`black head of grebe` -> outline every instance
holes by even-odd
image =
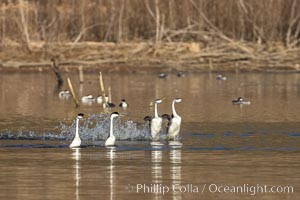
[[[78,113],[77,117],[78,119],[82,119],[84,115],[83,113]]]
[[[156,99],[155,102],[157,104],[162,103],[162,100],[160,99]]]
[[[144,119],[144,121],[151,121],[152,119],[152,117],[150,116],[145,116]]]
[[[177,103],[179,103],[183,100],[180,98],[176,98],[173,100]]]
[[[119,113],[117,112],[112,112],[111,115],[111,117],[114,117],[119,116]]]

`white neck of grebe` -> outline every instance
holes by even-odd
[[[173,100],[172,105],[172,112],[174,116],[178,116],[178,115],[175,109],[175,102],[176,104],[175,100]]]
[[[160,117],[158,115],[157,107],[157,103],[155,103],[155,118],[156,118]]]
[[[113,123],[114,117],[111,117],[111,118],[110,122],[111,120],[110,125],[110,137],[114,136],[113,135]]]
[[[76,118],[76,127],[75,138],[79,138],[79,129],[78,131],[79,127],[79,118]]]

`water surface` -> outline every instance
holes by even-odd
[[[104,84],[111,87],[113,103],[118,104],[124,97],[130,105],[126,112],[120,108],[111,109],[125,115],[115,122],[115,131],[118,138],[122,140],[117,142],[118,146],[112,149],[103,147],[103,140],[108,136],[109,120],[100,114],[103,110],[100,104],[82,105],[76,109],[71,99],[63,100],[58,97],[54,75],[47,73],[9,73],[0,75],[0,177],[1,199],[142,199],[250,199],[254,196],[259,199],[297,199],[299,187],[300,146],[299,83],[300,74],[258,74],[254,73],[240,74],[226,74],[228,81],[216,81],[216,74],[208,73],[188,74],[184,77],[178,78],[175,74],[171,74],[165,79],[159,79],[156,74],[104,74]],[[182,148],[176,148],[169,146],[167,141],[162,148],[152,147],[147,138],[148,130],[143,121],[144,115],[153,115],[153,110],[148,104],[156,98],[163,98],[163,103],[159,105],[159,114],[171,113],[171,100],[176,97],[180,97],[184,100],[175,107],[183,119],[181,134]],[[85,74],[85,83],[80,85],[76,72],[69,75],[79,98],[86,94],[98,95],[100,91],[97,73]],[[74,133],[74,118],[79,111],[86,114],[85,119],[80,123],[84,148],[72,150],[68,148]],[[274,186],[293,186],[293,192],[259,192],[255,195],[250,187],[259,185]],[[211,191],[216,186],[244,186],[249,191],[242,193],[223,193]],[[251,101],[251,106],[233,106],[230,101],[240,96]],[[163,194],[160,190],[154,191],[155,186],[171,190]],[[65,85],[60,89],[67,89]]]

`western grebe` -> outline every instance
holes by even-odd
[[[128,107],[128,104],[127,104],[125,99],[122,99],[120,105],[119,103],[119,107],[125,108],[124,109]]]
[[[247,105],[251,104],[251,102],[247,100],[245,100],[241,97],[238,98],[233,100],[232,99],[232,104],[235,105]]]
[[[171,118],[170,125],[168,131],[168,137],[169,139],[173,139],[179,134],[180,130],[181,122],[181,118],[177,113],[175,109],[175,103],[179,103],[183,100],[180,98],[175,98],[172,103],[172,120]]]
[[[80,147],[81,143],[81,140],[79,134],[79,120],[83,118],[84,114],[80,113],[79,113],[76,118],[76,125],[75,136],[72,142],[69,146],[71,148]]]
[[[151,121],[151,134],[152,140],[153,140],[157,139],[155,138],[156,136],[160,131],[162,127],[162,119],[158,114],[157,108],[157,104],[163,103],[161,99],[156,99],[155,102],[155,115],[153,119]]]
[[[59,98],[63,99],[67,99],[68,98],[72,95],[70,91],[68,90],[63,90],[65,91],[60,91],[59,94]]]
[[[85,103],[91,102],[95,101],[95,97],[94,99],[92,95],[86,95],[88,96],[83,96],[81,99],[82,102]]]
[[[222,74],[218,74],[216,77],[217,80],[227,80],[227,77],[223,76]]]
[[[113,112],[110,117],[110,132],[109,136],[105,142],[105,146],[113,146],[115,145],[115,141],[116,139],[114,135],[113,134],[113,120],[114,118],[119,116],[119,113],[117,112]]]

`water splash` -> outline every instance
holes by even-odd
[[[107,139],[109,135],[110,127],[110,114],[92,114],[80,122],[79,129],[80,136],[83,141],[103,141]],[[58,131],[57,133],[52,132],[47,132],[41,133],[33,131],[29,131],[25,132],[21,131],[17,132],[9,132],[0,133],[0,139],[13,140],[72,140],[75,134],[76,123],[74,119],[71,125],[65,124],[61,122],[59,127],[57,127]],[[147,141],[151,140],[150,128],[148,124],[139,123],[119,117],[114,119],[113,126],[113,130],[117,141],[122,141],[126,140],[133,141]],[[159,135],[161,140],[165,140],[167,137],[166,133],[166,129],[162,129]]]
[[[0,133],[0,139],[7,140],[68,140],[72,138],[72,136],[63,134],[56,134],[48,132],[42,133],[37,133],[33,131],[25,132],[20,131],[16,133],[10,132],[8,132]]]
[[[110,114],[92,114],[85,119],[84,124],[79,127],[80,136],[82,140],[91,141],[103,141],[107,139],[109,135],[110,127]],[[120,118],[115,118],[113,124],[113,130],[116,140],[122,141],[123,140],[129,140],[138,141],[151,140],[150,133],[150,129],[149,125],[143,124],[138,123],[131,120],[124,120]],[[69,126],[63,124],[61,129],[63,135],[72,135],[71,139],[73,136],[73,134],[70,134],[75,132],[75,121]],[[160,139],[166,139],[166,131],[167,130],[163,129],[160,134]]]

